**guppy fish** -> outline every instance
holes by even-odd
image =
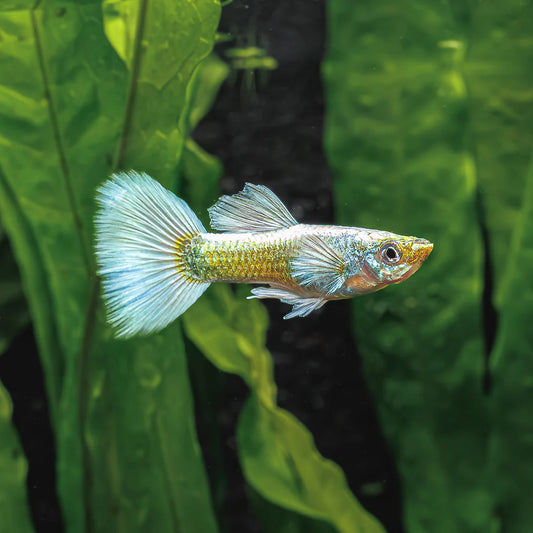
[[[209,210],[211,227],[223,233],[209,233],[186,203],[144,173],[130,172],[114,175],[97,190],[99,210],[96,216],[96,253],[110,323],[116,328],[119,337],[147,334],[163,328],[187,310],[213,282],[261,283],[269,286],[253,288],[251,298],[276,298],[294,307],[284,318],[303,317],[320,308],[329,300],[344,299],[378,290],[390,284],[402,282],[414,273],[431,252],[433,244],[426,240],[377,230],[349,227],[299,224],[278,197],[264,186],[247,183],[242,191],[231,196],[222,196]]]

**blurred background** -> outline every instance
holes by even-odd
[[[531,326],[533,248],[528,239],[533,203],[533,3],[529,1],[485,2],[298,0],[227,3],[131,0],[13,2],[0,5],[0,477],[0,532],[36,531],[333,532],[531,532],[533,359]],[[404,283],[352,301],[335,302],[304,319],[282,320],[288,306],[275,301],[246,301],[250,287],[215,286],[177,322],[156,336],[117,342],[105,322],[92,248],[95,188],[114,171],[131,168],[147,172],[188,201],[206,224],[208,207],[222,194],[238,192],[246,181],[270,186],[300,222],[368,227],[424,237],[436,243],[432,255],[416,275]]]

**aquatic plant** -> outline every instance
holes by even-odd
[[[355,215],[362,226],[394,227],[403,232],[418,231],[436,243],[428,268],[409,284],[353,303],[353,323],[367,376],[379,413],[382,426],[396,459],[402,483],[405,526],[407,532],[530,531],[533,523],[528,497],[532,482],[532,419],[530,411],[533,368],[531,328],[526,325],[532,309],[533,285],[528,279],[533,265],[533,249],[527,235],[533,213],[533,138],[532,3],[514,1],[498,4],[459,2],[358,2],[356,6],[342,0],[333,0],[328,4],[329,44],[324,70],[328,100],[326,146],[335,180],[338,222],[351,224]]]
[[[221,8],[211,0],[101,1],[12,0],[0,6],[0,219],[14,256],[0,240],[0,353],[29,319],[20,294],[23,288],[43,365],[57,453],[58,490],[66,531],[180,531],[209,533],[224,529],[224,472],[215,469],[209,485],[196,432],[191,381],[197,386],[198,413],[208,412],[222,372],[239,375],[251,390],[237,426],[237,446],[249,498],[263,531],[374,533],[384,529],[354,498],[339,467],[319,454],[308,430],[291,414],[277,405],[271,357],[264,343],[269,320],[261,303],[244,299],[250,289],[215,286],[176,323],[157,336],[118,342],[105,322],[93,252],[94,190],[115,170],[134,168],[155,175],[164,185],[187,199],[196,213],[203,214],[217,198],[222,165],[193,141],[189,135],[211,106],[229,67],[211,55]],[[529,507],[532,480],[531,359],[532,250],[527,231],[533,222],[533,139],[532,2],[356,2],[331,0],[328,5],[329,41],[324,73],[327,102],[326,149],[333,172],[338,222],[423,235],[435,242],[435,250],[424,269],[407,283],[353,302],[353,327],[383,429],[394,454],[401,480],[406,532],[531,531],[533,519]],[[0,531],[32,532],[25,485],[26,463],[11,418],[13,406],[0,384]],[[221,438],[213,424],[208,445],[215,450]]]
[[[228,67],[208,54],[213,46],[220,8],[215,2],[172,1],[154,3],[113,1],[20,3],[0,10],[0,77],[1,135],[0,204],[2,220],[18,262],[43,365],[57,451],[58,489],[66,531],[218,531],[217,521],[197,439],[184,340],[179,322],[155,336],[125,342],[115,339],[105,320],[93,255],[94,190],[113,170],[133,168],[150,172],[167,187],[185,196],[197,213],[203,213],[217,195],[220,164],[191,140],[189,133],[209,107]],[[187,337],[220,369],[240,375],[252,391],[239,420],[237,437],[242,468],[248,483],[264,498],[263,507],[270,501],[288,510],[264,510],[265,525],[275,515],[274,531],[281,526],[316,531],[383,531],[376,520],[361,507],[348,488],[341,468],[320,456],[307,429],[289,413],[277,407],[271,357],[265,347],[266,313],[261,304],[235,295],[226,287],[216,287],[183,319]],[[10,422],[10,403],[2,389],[0,449],[3,468],[0,490],[3,525],[13,532],[32,530],[24,494],[25,464]]]

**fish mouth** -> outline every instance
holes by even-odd
[[[423,262],[429,255],[433,249],[433,243],[424,239],[418,239],[412,244],[412,249],[418,261]]]

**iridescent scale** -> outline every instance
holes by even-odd
[[[191,276],[197,280],[213,282],[219,281],[277,283],[288,285],[294,285],[290,272],[290,258],[295,254],[295,240],[288,238],[278,231],[255,234],[200,234],[192,239],[185,252],[185,260]]]

